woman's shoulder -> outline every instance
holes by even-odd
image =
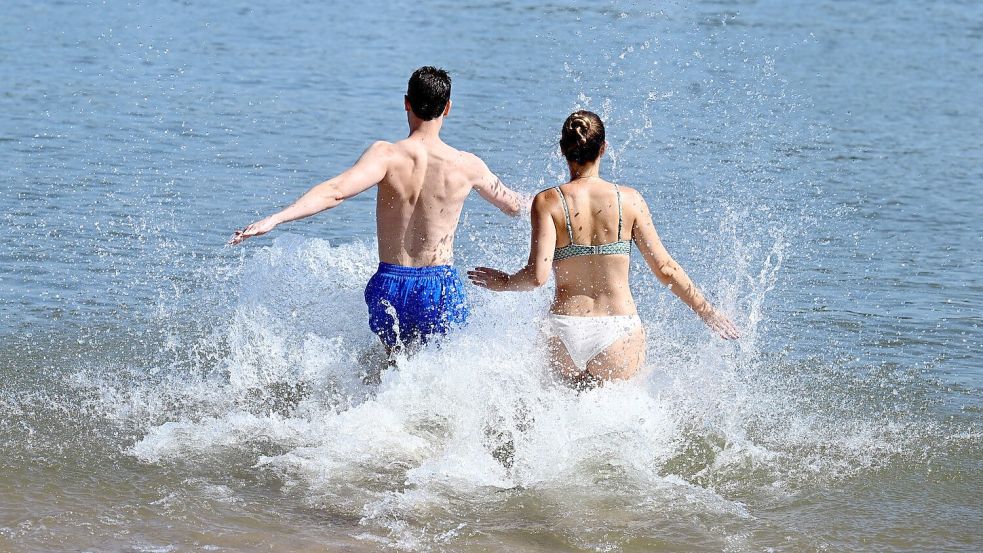
[[[534,197],[534,202],[548,202],[558,200],[559,196],[558,187],[553,185],[552,187],[546,188],[536,193]]]
[[[614,183],[610,183],[615,186],[616,186],[621,196],[623,201],[634,203],[644,203],[645,201],[640,192],[635,188],[625,185]]]
[[[638,196],[639,194],[636,189],[627,185],[622,184],[609,181],[604,181],[605,183],[617,188],[617,189],[623,196],[632,195]]]
[[[638,190],[633,187],[618,184],[618,189],[621,196],[622,209],[626,217],[635,218],[649,212],[649,207],[643,195]]]

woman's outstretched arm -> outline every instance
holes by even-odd
[[[656,230],[648,207],[642,196],[635,191],[633,201],[638,210],[633,229],[632,235],[647,264],[657,278],[698,315],[715,333],[726,339],[737,339],[740,335],[734,324],[726,316],[715,309],[707,300],[680,265],[673,259],[664,246]]]
[[[535,196],[531,210],[531,243],[527,265],[512,275],[499,270],[485,267],[477,267],[467,272],[469,279],[476,285],[495,291],[519,291],[530,290],[541,286],[547,282],[551,270],[556,241],[556,230],[553,222],[547,195],[552,191],[544,191]]]

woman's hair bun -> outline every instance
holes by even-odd
[[[595,113],[585,110],[581,110],[571,114],[564,123],[560,143],[562,152],[569,161],[583,163],[596,160],[605,141],[605,136],[603,122]]]
[[[570,130],[575,133],[576,132],[578,145],[583,145],[587,142],[591,127],[589,119],[579,114],[574,114],[570,119]]]

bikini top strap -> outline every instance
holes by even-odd
[[[572,224],[571,220],[568,206],[564,196],[559,186],[556,186],[555,189],[559,195],[561,200],[562,207],[564,212],[569,239],[572,245],[573,241],[574,242],[573,238],[572,229]]]
[[[623,223],[622,212],[622,207],[620,190],[617,184],[611,183],[615,185],[614,186],[616,192],[616,196],[618,211],[618,228],[617,239],[620,243],[621,239]]]

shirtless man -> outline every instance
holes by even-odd
[[[280,224],[304,218],[334,207],[373,186],[378,185],[376,206],[379,266],[365,291],[370,327],[379,337],[391,355],[405,344],[423,344],[432,336],[445,334],[451,327],[465,323],[469,312],[464,286],[457,270],[452,266],[454,237],[464,201],[472,190],[508,215],[517,215],[527,201],[502,183],[477,156],[452,148],[440,139],[439,131],[451,108],[451,79],[444,70],[428,66],[415,70],[410,79],[404,101],[410,132],[407,138],[396,143],[374,142],[352,167],[335,177],[315,186],[285,209],[235,232],[230,244],[238,244],[251,237],[266,234]]]

